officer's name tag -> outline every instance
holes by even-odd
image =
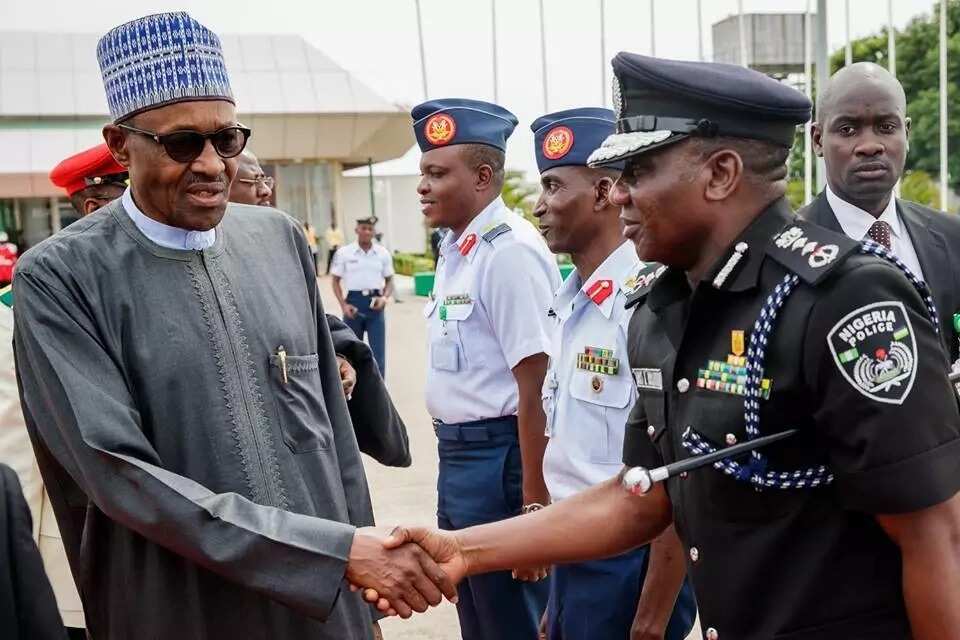
[[[455,305],[444,304],[443,307],[442,320],[459,321],[466,320],[472,313],[474,306],[473,302],[468,303],[454,304]]]
[[[431,366],[437,370],[456,372],[460,370],[460,352],[458,344],[449,338],[445,337],[433,343],[431,347]]]
[[[661,391],[663,390],[662,379],[662,374],[661,370],[654,368],[633,368],[632,372],[636,385],[638,389],[643,389]]]

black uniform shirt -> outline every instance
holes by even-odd
[[[790,471],[826,464],[836,480],[817,489],[761,490],[708,466],[668,481],[667,489],[697,595],[703,628],[708,638],[747,640],[907,639],[910,632],[903,602],[900,552],[876,522],[874,514],[914,511],[946,500],[960,488],[960,415],[946,375],[948,365],[919,293],[893,264],[858,253],[858,244],[835,233],[796,220],[782,199],[756,218],[709,275],[692,292],[684,272],[669,268],[654,285],[629,326],[630,359],[641,394],[626,429],[624,463],[652,467],[690,457],[682,442],[687,428],[718,448],[746,439],[743,397],[718,375],[739,365],[764,300],[791,270],[802,279],[780,311],[767,350],[764,378],[769,379],[769,398],[761,401],[761,435],[797,427],[801,433],[765,449],[769,470]],[[719,290],[713,283],[737,245],[744,255]]]

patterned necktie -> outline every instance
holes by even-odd
[[[872,240],[888,249],[888,250],[892,248],[891,239],[892,228],[886,221],[876,220],[867,231],[867,236]]]

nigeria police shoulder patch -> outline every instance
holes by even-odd
[[[863,395],[876,401],[891,404],[901,404],[910,392],[916,376],[917,348],[912,326],[903,304],[895,301],[871,303],[854,310],[837,323],[828,334],[827,341],[834,361],[848,382]]]

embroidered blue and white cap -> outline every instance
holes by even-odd
[[[146,16],[114,28],[101,38],[97,47],[97,55],[103,79],[109,110],[114,122],[119,122],[143,111],[178,102],[200,100],[234,100],[219,38],[184,11]]]

